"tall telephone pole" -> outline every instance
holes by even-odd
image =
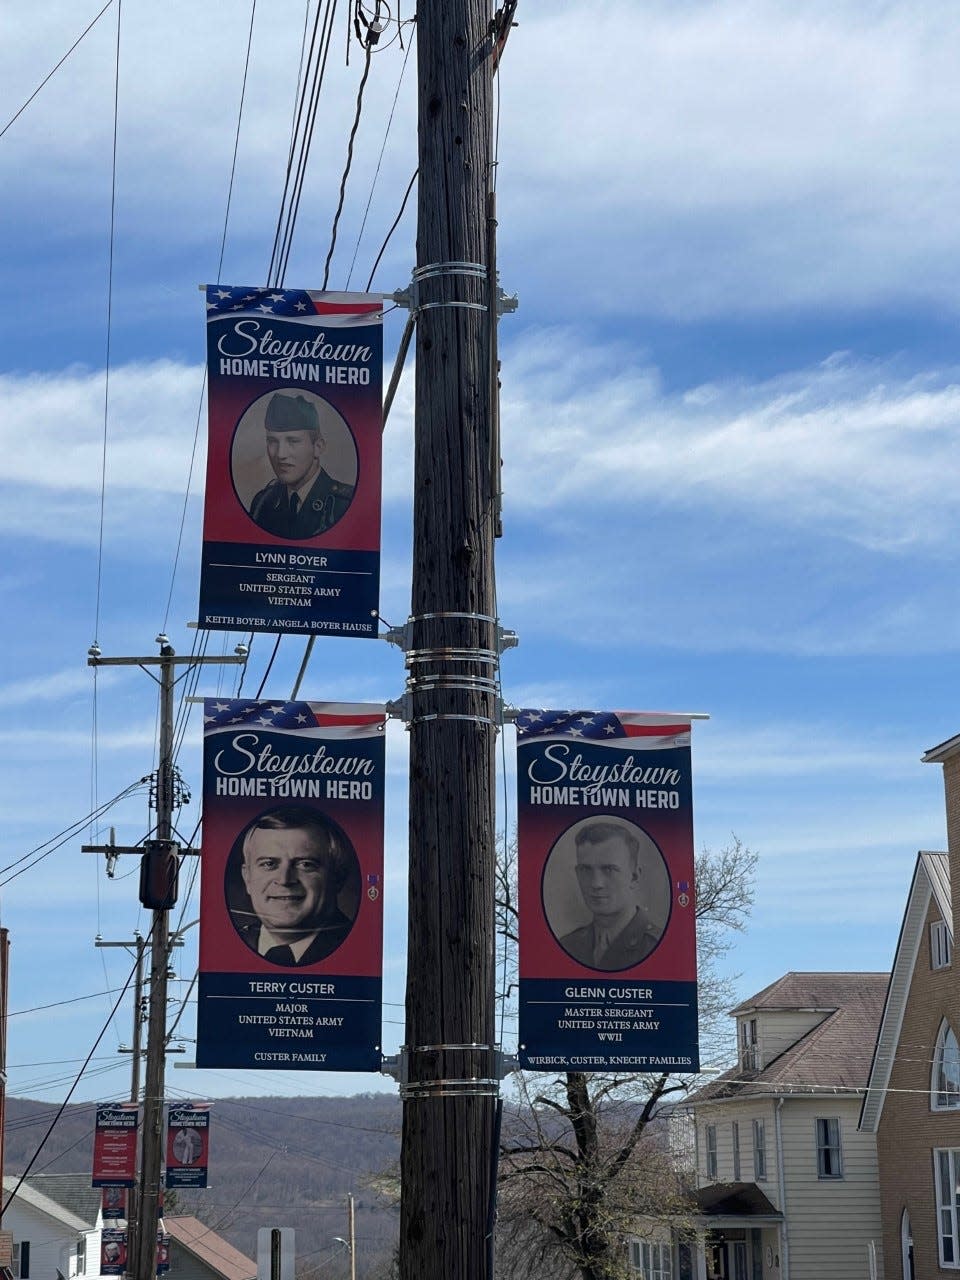
[[[247,648],[239,644],[234,655],[177,657],[165,634],[158,635],[159,656],[104,658],[95,644],[89,651],[88,666],[118,665],[138,666],[150,675],[149,667],[159,667],[159,728],[158,766],[155,777],[156,837],[139,847],[84,846],[85,851],[141,854],[140,901],[152,908],[146,1066],[143,1105],[140,1171],[136,1197],[136,1219],[131,1221],[131,1254],[126,1272],[137,1280],[155,1280],[163,1151],[163,1118],[167,1007],[167,980],[170,951],[169,910],[176,900],[177,864],[182,850],[174,838],[175,784],[174,737],[176,668],[208,664],[232,664],[246,662]]]
[[[411,303],[417,319],[414,559],[406,686],[410,739],[409,908],[406,1044],[403,1051],[400,1258],[400,1280],[482,1280],[488,1275],[489,1219],[494,1167],[493,1137],[499,1070],[495,1048],[494,973],[495,748],[498,718],[498,640],[493,573],[496,451],[491,448],[493,294],[486,267],[487,203],[491,177],[492,17],[488,0],[421,0],[417,14],[419,77],[419,195],[417,253]]]

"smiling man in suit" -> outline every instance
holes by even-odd
[[[289,967],[311,965],[331,954],[346,938],[354,922],[341,910],[337,900],[356,860],[340,833],[317,812],[304,807],[291,806],[262,815],[244,836],[241,875],[256,919],[237,926],[246,944],[271,963]]]

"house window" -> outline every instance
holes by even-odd
[[[739,1123],[735,1121],[732,1124],[733,1171],[733,1178],[734,1182],[740,1182],[741,1178],[740,1146],[739,1137]]]
[[[632,1241],[630,1253],[632,1269],[644,1280],[673,1280],[672,1254],[671,1247],[667,1242]]]
[[[952,1029],[945,1020],[941,1025],[934,1054],[931,1087],[931,1108],[936,1109],[955,1109],[960,1107],[960,1046]]]
[[[705,1126],[706,1162],[706,1176],[716,1179],[718,1175],[717,1142],[717,1129],[715,1124],[709,1124]]]
[[[960,1150],[952,1149],[934,1150],[938,1229],[939,1258],[941,1266],[953,1268],[960,1267],[960,1241],[958,1237],[958,1212],[960,1208]]]
[[[740,1021],[740,1056],[742,1070],[758,1070],[760,1065],[759,1060],[758,1033],[756,1017]]]
[[[819,1179],[838,1179],[842,1177],[840,1134],[840,1123],[838,1118],[817,1118],[815,1122],[816,1127],[817,1169]]]
[[[78,1276],[86,1274],[86,1236],[79,1236],[77,1241],[76,1260],[76,1273]]]
[[[12,1271],[14,1276],[22,1280],[29,1280],[30,1274],[30,1241],[22,1241],[13,1243]]]
[[[753,1146],[754,1176],[756,1180],[766,1180],[765,1124],[762,1119],[753,1119]]]
[[[930,924],[930,943],[931,969],[939,969],[950,966],[952,957],[949,931],[947,925],[942,919]]]

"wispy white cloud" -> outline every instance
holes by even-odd
[[[908,374],[891,364],[862,362],[840,353],[819,365],[758,382],[742,380],[698,386],[683,392],[663,392],[655,369],[645,367],[625,345],[589,346],[573,330],[532,331],[507,350],[503,416],[508,464],[503,483],[512,510],[562,514],[563,524],[580,534],[615,503],[655,503],[659,509],[681,511],[697,506],[749,515],[777,527],[806,526],[877,550],[952,542],[956,514],[951,492],[960,470],[960,386],[956,369]]]

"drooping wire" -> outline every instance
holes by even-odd
[[[48,1128],[13,1189],[5,1201],[0,1216],[5,1212],[19,1191],[64,1112],[85,1071],[119,1008],[136,972],[137,966],[135,962],[108,1018],[102,1028]]]
[[[108,264],[104,400],[98,547],[94,639],[95,643],[99,633],[102,583],[104,522],[105,518],[105,493],[111,353],[114,251],[115,235],[119,82],[122,0],[117,0],[117,22],[115,60],[113,124]]]
[[[322,289],[326,290],[328,284],[331,264],[336,244],[339,222],[344,205],[346,186],[352,164],[354,144],[362,113],[363,94],[369,74],[372,57],[372,46],[368,43],[365,48],[365,63],[358,90],[354,121],[349,135],[347,153],[344,170],[341,179],[337,208],[334,217],[330,243],[325,264]]]
[[[0,139],[22,114],[37,96],[99,20],[112,5],[113,0],[108,1],[47,75],[0,131]]]
[[[63,830],[0,869],[0,876],[7,876],[7,879],[0,881],[0,887],[30,869],[68,841],[76,836],[83,827],[99,819],[113,806],[134,793],[146,783],[147,779],[141,779],[131,784],[111,799],[105,802],[96,810],[71,824]],[[11,876],[6,874],[23,863],[29,863]]]
[[[346,282],[345,288],[349,289],[353,273],[377,184],[399,97],[409,57],[413,47],[414,42],[411,38],[406,51],[393,101],[385,130],[384,136],[357,238]]]
[[[408,185],[401,203],[400,209],[393,223],[389,229],[371,270],[365,291],[369,292],[377,269],[393,234],[402,219],[408,200],[419,173],[419,167],[414,172]]]

